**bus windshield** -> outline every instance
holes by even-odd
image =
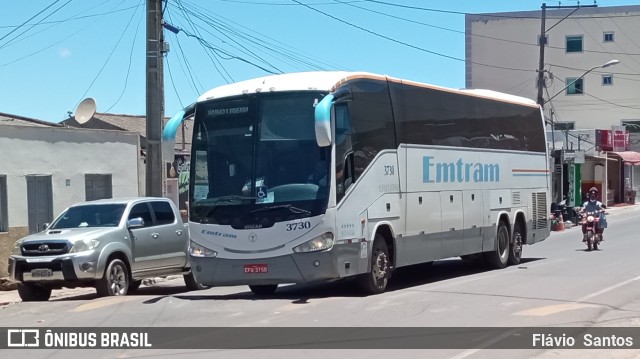
[[[314,129],[314,106],[324,97],[320,92],[302,93],[281,93],[259,94],[210,101],[199,103],[196,108],[195,121],[190,195],[192,205],[190,214],[193,221],[231,225],[235,228],[270,227],[272,223],[325,213],[329,191],[330,147],[321,148],[317,145]]]

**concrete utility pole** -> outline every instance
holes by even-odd
[[[163,64],[162,47],[164,42],[162,24],[162,0],[147,0],[147,18],[146,67],[146,172],[145,180],[146,188],[145,196],[161,197],[163,193],[163,168],[161,147],[162,124],[164,107],[163,70]]]
[[[542,107],[544,116],[544,106],[547,101],[544,100],[543,93],[545,87],[544,70],[545,47],[547,43],[546,33],[561,22],[571,15],[581,7],[597,7],[594,1],[594,5],[559,6],[548,6],[544,2],[541,7],[541,30],[539,44],[540,50],[537,85],[537,103]],[[555,141],[553,147],[554,151],[553,158],[553,171],[551,176],[552,188],[552,200],[558,201],[562,201],[563,185],[562,154],[560,154],[560,158],[556,158]],[[575,9],[557,22],[547,30],[546,27],[546,8],[556,9],[569,8]],[[551,115],[551,129],[553,141],[555,140],[554,135],[555,128],[553,120],[553,112]],[[559,171],[556,165],[560,164]],[[563,147],[562,152],[565,151]]]
[[[544,86],[544,52],[546,44],[546,30],[545,26],[546,14],[546,3],[543,3],[541,13],[541,32],[539,41],[540,51],[539,62],[538,75],[538,79],[537,83],[538,85],[537,102],[540,106],[544,106],[543,90]]]
[[[561,6],[548,6],[543,2],[541,9],[541,30],[539,43],[540,51],[538,73],[538,78],[537,82],[538,86],[537,98],[537,102],[540,106],[544,107],[545,102],[543,96],[543,91],[545,86],[544,77],[544,61],[545,53],[544,49],[547,44],[546,37],[546,33],[561,22],[571,15],[580,8],[593,7],[598,7],[595,3],[592,5]],[[570,13],[560,20],[550,28],[546,29],[546,8],[555,9],[560,9],[567,8],[576,9]]]

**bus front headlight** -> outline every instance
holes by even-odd
[[[293,248],[293,251],[297,253],[312,252],[327,250],[332,248],[334,243],[334,237],[332,233],[327,232],[304,243]]]
[[[189,248],[189,254],[194,257],[216,257],[218,253],[215,251],[198,244],[193,241],[190,241]]]

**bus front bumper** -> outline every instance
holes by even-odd
[[[330,250],[320,252],[302,253],[294,253],[287,255],[267,258],[251,259],[230,259],[206,257],[190,257],[191,268],[197,282],[207,286],[258,285],[296,283],[305,283],[335,279],[357,274],[358,264],[360,257],[359,253],[360,245],[356,243],[352,245],[336,245]]]

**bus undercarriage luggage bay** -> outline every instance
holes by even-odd
[[[520,262],[523,245],[536,243],[548,237],[549,169],[542,110],[532,101],[490,91],[449,89],[366,73],[334,72],[307,72],[271,76],[218,87],[202,95],[192,108],[195,112],[189,192],[190,258],[196,281],[208,286],[248,284],[254,293],[265,294],[275,291],[278,284],[315,282],[356,276],[368,293],[383,293],[394,268],[451,257],[480,258],[496,269]]]

